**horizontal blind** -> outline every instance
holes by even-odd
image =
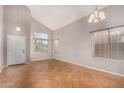
[[[101,31],[99,32],[95,32],[91,33],[92,35],[92,40],[93,42],[92,41],[93,46],[92,44],[94,50],[93,53],[94,51],[93,56],[96,57],[108,58],[115,59],[124,59],[124,27],[120,27],[120,28]]]

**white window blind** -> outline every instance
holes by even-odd
[[[92,33],[93,49],[94,49],[93,54],[94,57],[110,58],[113,59],[119,59],[123,60],[124,58],[124,27],[119,27],[121,28],[117,28],[103,31],[95,32]]]

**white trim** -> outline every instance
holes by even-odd
[[[0,60],[0,74],[2,72],[3,66],[3,29],[4,31],[3,27],[4,23],[3,25],[3,7],[4,6],[0,5],[0,12],[1,10],[0,14],[1,12],[0,23],[0,28],[1,26],[0,31],[0,52],[1,50],[0,57],[1,55]]]
[[[124,77],[124,75],[123,74],[119,74],[114,72],[108,71],[101,69],[92,67],[85,65],[80,64],[71,62],[71,61],[63,59],[64,58],[54,58],[54,59],[62,61],[73,64],[85,67],[99,71],[111,74],[119,76]]]
[[[105,58],[99,57],[94,57],[91,59],[96,60],[101,60],[109,62],[109,61],[112,62],[110,61],[117,62],[124,62],[124,60],[114,59]]]
[[[4,64],[3,69],[8,67],[8,63],[7,65],[5,65]]]
[[[31,61],[37,61],[42,60],[53,59],[51,58],[31,58]]]
[[[31,62],[40,61],[40,60],[44,60],[53,59],[51,58],[43,58],[39,59],[37,58],[35,59],[36,58],[32,59],[31,58]]]
[[[24,52],[25,50],[24,54],[25,60],[24,58],[24,63],[26,63],[26,51],[27,53],[26,46],[26,36],[14,35],[7,35],[7,52],[9,51],[8,48],[9,50],[9,45],[8,47],[9,41],[9,37],[22,37],[24,40]],[[9,64],[9,62],[8,53],[7,55],[7,68],[9,65],[13,65],[14,64]],[[14,65],[18,64],[24,64],[22,63],[17,63]]]

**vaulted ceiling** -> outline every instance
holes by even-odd
[[[64,26],[80,19],[88,15],[94,11],[95,10],[95,6],[93,5],[27,5],[27,6],[31,11],[31,13],[32,17],[47,27],[51,30],[53,31],[58,29]],[[103,6],[98,6],[99,10],[100,9],[107,7],[108,6],[105,6],[101,5]]]

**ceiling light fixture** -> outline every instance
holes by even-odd
[[[21,27],[17,25],[16,26],[16,31],[19,32],[21,31]]]
[[[21,31],[21,28],[20,23],[21,25],[20,21],[20,17],[19,13],[20,11],[19,7],[21,6],[17,5],[17,14],[16,27],[16,31],[19,32]]]
[[[90,15],[88,22],[89,23],[96,23],[102,20],[106,19],[106,16],[104,12],[97,9],[99,8],[96,6],[95,11],[94,13]]]

